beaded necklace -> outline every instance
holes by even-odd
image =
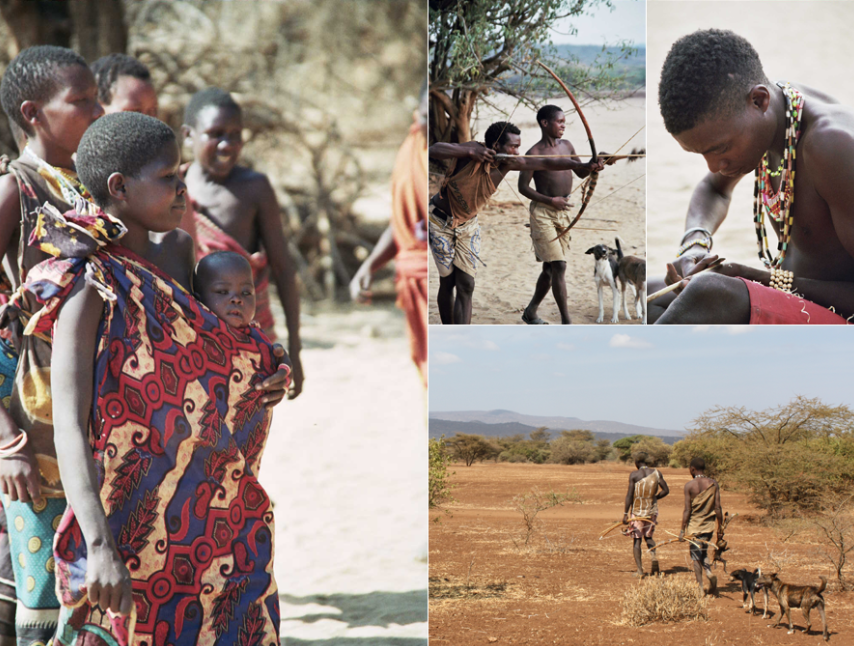
[[[784,149],[784,156],[778,173],[782,175],[780,189],[774,194],[771,184],[771,173],[768,167],[768,153],[766,152],[755,172],[754,203],[754,219],[760,258],[766,267],[779,267],[785,257],[790,242],[793,219],[791,212],[794,196],[796,148],[801,133],[804,99],[802,94],[788,83],[776,83],[782,89],[786,102],[786,145]],[[771,257],[764,222],[765,211],[781,226],[780,239],[777,246],[778,254],[776,258]]]

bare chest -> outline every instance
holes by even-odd
[[[791,238],[784,265],[798,276],[827,280],[854,280],[854,260],[843,247],[833,223],[829,206],[817,191],[809,168],[804,166],[796,170],[793,204],[791,208],[792,223],[791,228]],[[782,231],[782,225],[770,220],[779,240]],[[776,190],[779,186],[780,178],[774,178],[772,185]],[[776,255],[775,246],[770,239],[772,255]]]
[[[208,218],[222,230],[237,241],[243,248],[251,252],[255,251],[258,244],[257,227],[257,206],[251,196],[245,195],[243,191],[230,189],[223,186],[204,186],[194,190],[190,188],[195,210]]]

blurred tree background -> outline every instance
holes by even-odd
[[[497,93],[509,95],[536,111],[538,99],[543,96],[562,94],[549,75],[535,64],[538,59],[547,64],[577,92],[579,101],[622,98],[645,86],[644,70],[625,66],[638,52],[627,40],[603,45],[583,60],[572,48],[551,45],[551,28],[560,20],[576,18],[601,6],[613,8],[610,0],[429,0],[429,16],[430,142],[463,143],[478,136],[472,129],[472,116],[480,102],[489,102],[488,96]],[[576,35],[576,28],[569,26],[569,33]]]
[[[426,74],[427,6],[418,0],[302,0],[234,2],[211,0],[0,0],[0,72],[21,49],[39,43],[73,47],[90,62],[107,53],[122,51],[138,58],[150,68],[160,104],[160,117],[178,131],[189,96],[205,87],[216,86],[232,92],[244,110],[244,148],[241,162],[269,175],[282,206],[283,225],[299,268],[303,297],[318,300],[332,297],[347,283],[386,225],[390,214],[389,184],[396,150],[406,136]],[[0,154],[17,155],[5,118],[0,125]]]

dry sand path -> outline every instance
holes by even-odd
[[[427,519],[426,482],[427,449],[423,391],[409,355],[402,314],[389,304],[303,313],[303,363],[308,377],[303,395],[277,407],[261,470],[261,481],[274,501],[276,526],[276,577],[280,589],[283,646],[425,646],[427,641],[427,564],[415,558],[426,550]]]
[[[530,300],[541,268],[535,257],[530,237],[528,201],[517,192],[518,172],[510,171],[487,207],[479,214],[482,242],[480,255],[487,267],[478,266],[473,303],[472,324],[524,324],[521,320],[522,311]],[[618,233],[626,245],[624,252],[645,258],[645,161],[641,159],[630,163],[622,161],[602,172],[591,203],[574,229],[567,265],[566,276],[569,311],[573,323],[594,323],[598,313],[598,298],[593,282],[593,256],[583,252],[600,242],[614,246],[614,236]],[[597,149],[613,152],[645,124],[644,98],[633,98],[614,105],[589,105],[583,109],[592,129]],[[516,99],[500,95],[494,99],[500,111],[490,107],[481,109],[474,123],[480,142],[489,124],[509,117],[522,131],[522,153],[540,140],[540,130],[536,123],[535,112],[520,104],[514,111]],[[579,154],[590,154],[586,136],[580,121],[574,114],[569,114],[564,138],[570,140]],[[440,277],[431,257],[429,320],[431,324],[440,324],[436,299]],[[552,324],[559,324],[560,316],[553,296],[549,292],[539,310],[540,317]],[[644,147],[645,132],[641,132],[621,152]],[[605,325],[610,320],[612,298],[610,289],[605,288]],[[567,97],[542,99],[541,104],[552,103],[570,110]],[[617,220],[616,232],[589,231],[582,228],[614,228],[599,219]],[[580,205],[580,191],[573,194],[575,207],[571,210],[574,216]],[[635,308],[630,305],[629,312],[634,318]],[[616,191],[601,204],[595,203]],[[620,313],[620,323],[626,323],[625,318]],[[574,189],[580,181],[575,177]]]

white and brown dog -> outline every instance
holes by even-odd
[[[630,283],[635,289],[635,307],[637,318],[644,320],[646,313],[646,266],[645,259],[634,256],[624,256],[621,247],[621,240],[618,236],[615,240],[617,248],[617,277],[621,285],[623,314],[627,320],[632,320],[627,308],[626,288]]]
[[[585,253],[594,255],[595,262],[594,269],[594,282],[597,288],[599,307],[599,313],[596,322],[601,323],[604,319],[603,289],[607,284],[611,287],[613,299],[613,313],[611,323],[618,323],[619,295],[616,284],[616,278],[618,274],[618,263],[617,254],[622,255],[618,250],[611,249],[602,243],[588,249]]]

